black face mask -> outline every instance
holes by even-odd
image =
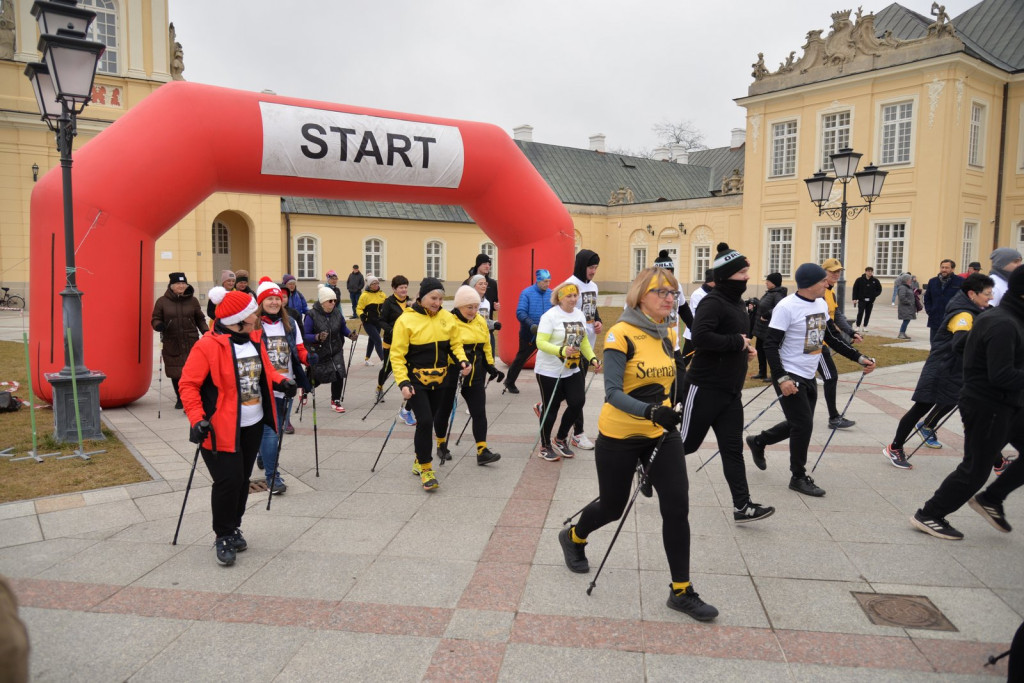
[[[220,333],[229,335],[234,344],[240,345],[252,342],[251,338],[248,333],[235,331],[230,329],[219,320],[215,321],[215,330]]]
[[[747,287],[747,281],[743,280],[736,280],[728,279],[716,283],[715,288],[729,298],[736,299],[740,299],[744,293]]]

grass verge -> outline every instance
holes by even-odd
[[[56,456],[46,458],[41,464],[31,459],[12,463],[9,458],[0,458],[0,503],[95,489],[150,480],[150,475],[125,446],[105,426],[102,430],[107,439],[101,441],[86,441],[86,451],[106,449],[105,453],[94,455],[88,461],[77,458],[57,461]],[[24,456],[32,447],[31,416],[27,406],[17,412],[0,414],[0,449],[14,447],[14,457]],[[21,398],[29,399],[23,343],[0,341],[0,380],[19,382],[21,386],[15,394]],[[77,444],[58,444],[53,437],[53,412],[48,408],[36,409],[39,453],[58,452],[65,456],[75,450]]]

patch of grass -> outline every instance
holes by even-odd
[[[875,358],[878,368],[896,366],[925,360],[928,356],[928,351],[905,347],[897,338],[869,335],[856,347],[865,355]],[[599,311],[606,328],[615,323],[623,311],[618,307],[600,307]],[[860,369],[859,365],[837,354],[833,354],[837,369],[841,373],[854,372]],[[764,387],[764,382],[748,379],[743,388],[753,388]],[[603,335],[598,335],[596,352],[600,355],[603,349]],[[757,369],[756,360],[752,360],[749,374],[754,374]]]
[[[101,441],[86,441],[86,451],[106,449],[105,453],[94,455],[87,461],[77,458],[57,461],[56,456],[46,458],[41,464],[31,459],[12,463],[9,458],[0,458],[0,503],[95,489],[150,480],[150,475],[121,442],[104,426],[102,431],[106,439]],[[14,457],[24,456],[32,447],[31,419],[29,409],[24,407],[16,413],[0,413],[0,449],[14,447]],[[25,368],[23,343],[0,341],[0,379],[18,381],[21,386],[15,394],[21,398],[39,400],[29,394]],[[58,452],[64,456],[73,452],[78,444],[58,444],[53,436],[53,413],[49,408],[36,409],[39,453]]]

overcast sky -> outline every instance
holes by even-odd
[[[605,133],[608,149],[642,149],[658,145],[651,128],[656,122],[689,120],[704,133],[710,148],[729,144],[731,128],[745,127],[745,112],[732,99],[746,95],[756,54],[764,51],[766,64],[773,72],[793,49],[799,58],[807,30],[829,28],[833,11],[857,6],[819,0],[778,0],[757,3],[672,0],[639,0],[629,3],[607,0],[519,0],[513,3],[484,0],[379,0],[372,2],[328,0],[169,0],[170,18],[184,47],[186,80],[254,91],[268,89],[282,95],[403,112],[494,123],[510,133],[516,125],[531,124],[536,142],[586,148],[590,134]],[[947,11],[952,18],[977,3],[973,0],[946,0]],[[903,5],[927,17],[932,0],[904,0]],[[881,11],[887,4],[864,5],[864,13]]]

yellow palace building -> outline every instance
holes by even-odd
[[[691,289],[701,282],[719,241],[726,241],[750,257],[755,278],[777,269],[788,280],[799,263],[839,255],[838,222],[818,216],[802,180],[829,166],[828,154],[848,145],[888,173],[880,200],[848,225],[846,260],[852,274],[869,264],[884,281],[906,270],[930,277],[942,258],[954,258],[959,268],[976,259],[986,268],[993,246],[1024,247],[1024,31],[1024,4],[1018,0],[984,0],[960,16],[922,15],[895,3],[873,14],[840,10],[808,32],[800,56],[796,49],[772,71],[759,56],[747,95],[736,100],[747,112],[745,129],[735,129],[729,146],[710,150],[658,149],[650,159],[606,152],[601,134],[579,148],[534,143],[529,125],[511,132],[519,147],[564,203],[575,224],[577,248],[590,248],[603,256],[598,280],[605,291],[620,290],[664,248],[677,264],[677,274]],[[479,252],[497,255],[493,244],[459,207],[217,193],[203,202],[157,242],[155,293],[165,290],[164,272],[185,271],[202,297],[222,269],[247,269],[252,276],[294,274],[307,297],[332,267],[344,279],[354,263],[374,275],[437,276],[451,283],[463,281]],[[52,134],[41,121],[24,66],[39,59],[31,0],[0,0],[0,281],[26,296],[29,267],[29,199],[35,178],[60,164]],[[90,38],[106,43],[91,103],[80,118],[76,147],[85,143],[167,81],[187,78],[187,54],[168,22],[168,0],[78,0],[98,14]],[[572,264],[546,264],[539,257],[536,264],[566,275]],[[76,240],[89,239],[88,226],[76,226]],[[794,47],[806,27],[793,26]],[[854,184],[850,201],[861,203]],[[78,263],[80,269],[110,265]]]

